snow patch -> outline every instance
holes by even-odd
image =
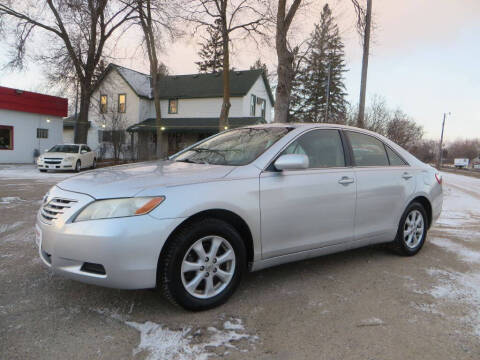
[[[14,203],[22,202],[26,201],[24,200],[19,197],[3,197],[1,198],[0,199],[0,204],[7,204]]]
[[[464,261],[471,263],[480,263],[480,252],[475,251],[461,245],[448,239],[442,238],[433,238],[429,241],[437,246],[441,247],[450,252],[454,253]]]
[[[244,349],[238,349],[235,343],[241,340],[245,340],[249,342],[255,342],[259,338],[243,332],[244,328],[241,319],[234,319],[224,323],[223,329],[218,329],[214,327],[207,328],[206,341],[202,342],[196,342],[197,338],[201,336],[201,329],[193,333],[192,328],[188,327],[177,330],[172,330],[159,324],[149,321],[142,323],[127,321],[126,324],[140,332],[140,343],[133,352],[133,356],[144,351],[148,352],[147,360],[171,360],[176,359],[180,360],[207,359],[212,356],[216,356],[216,353],[211,352],[212,348],[228,348],[243,351],[247,351]]]
[[[23,225],[24,223],[23,221],[19,221],[11,224],[0,224],[0,234],[16,230],[17,229]]]
[[[435,269],[427,269],[427,273],[438,278],[440,282],[432,288],[428,293],[436,299],[443,299],[467,305],[471,308],[470,314],[460,319],[465,322],[466,322],[472,326],[474,330],[474,334],[480,337],[480,317],[477,310],[480,308],[480,273],[463,273],[447,270]]]
[[[225,355],[229,353],[228,349],[244,352],[249,350],[245,348],[245,344],[250,345],[258,340],[258,336],[246,333],[243,323],[241,319],[231,318],[223,323],[223,328],[219,329],[215,327],[199,328],[195,330],[189,326],[183,327],[177,330],[168,328],[160,324],[150,321],[142,323],[131,321],[126,321],[123,316],[119,314],[117,310],[112,310],[104,308],[91,309],[91,310],[102,315],[108,316],[125,324],[140,332],[140,343],[133,351],[134,356],[142,352],[147,352],[146,360],[206,360],[211,357]],[[242,348],[239,347],[241,341]]]
[[[385,322],[382,320],[378,318],[374,317],[366,319],[363,320],[357,325],[358,327],[373,326],[385,325]]]

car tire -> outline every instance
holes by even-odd
[[[94,159],[92,165],[92,167],[90,168],[95,169],[96,167],[96,159]]]
[[[206,310],[223,304],[233,294],[240,282],[246,270],[246,251],[244,242],[235,228],[228,223],[219,219],[211,218],[206,218],[188,224],[179,229],[168,242],[160,257],[157,272],[157,281],[158,287],[169,301],[188,310],[197,311]],[[201,244],[205,257],[200,259],[201,250],[198,244]],[[193,270],[189,268],[192,264],[197,267]]]
[[[47,170],[45,169],[39,169],[39,171],[45,173],[43,172],[47,172]]]
[[[77,160],[75,167],[75,172],[79,173],[81,170],[81,161],[79,160]]]
[[[425,209],[422,204],[412,201],[406,209],[403,214],[400,221],[395,240],[391,245],[392,249],[399,254],[405,256],[412,256],[417,254],[423,246],[427,235],[428,223],[428,218]]]

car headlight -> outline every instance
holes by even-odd
[[[141,197],[125,198],[101,200],[95,201],[84,208],[73,221],[75,222],[98,219],[137,216],[146,214],[153,210],[165,200],[165,196],[161,196],[157,197]]]
[[[65,158],[64,157],[63,161],[69,161],[70,162],[74,160],[75,158],[73,156],[69,156]]]

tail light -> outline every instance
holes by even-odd
[[[439,182],[437,183],[441,185],[442,183],[442,177],[440,173],[435,173],[435,175],[436,181]]]

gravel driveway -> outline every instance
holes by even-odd
[[[249,274],[227,304],[216,309],[200,313],[193,313],[171,306],[154,291],[123,291],[96,287],[64,279],[51,273],[41,264],[34,242],[33,223],[42,197],[49,187],[70,174],[39,174],[31,167],[0,167],[0,359],[214,359],[222,356],[228,359],[480,359],[480,179],[444,173],[445,204],[441,219],[429,234],[426,245],[417,256],[410,258],[399,257],[380,246],[371,247],[281,266]]]

